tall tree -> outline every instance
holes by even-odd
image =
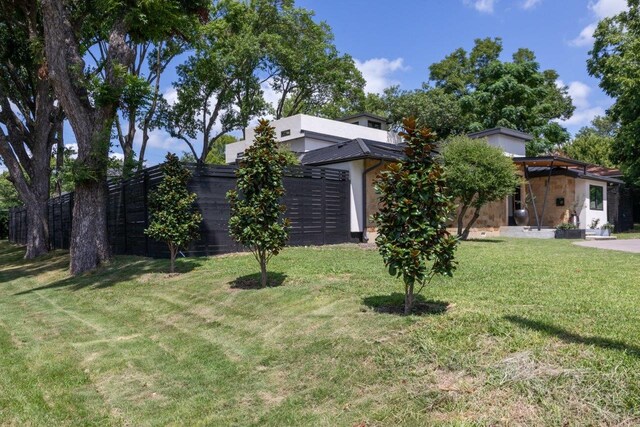
[[[25,257],[32,258],[47,252],[49,248],[47,212],[47,201],[49,197],[50,160],[52,149],[62,134],[63,113],[55,98],[47,71],[47,66],[42,45],[43,29],[37,1],[12,1],[0,4],[0,102],[0,155],[8,169],[9,176],[27,210],[27,241]]]
[[[378,226],[378,235],[375,241],[390,275],[403,278],[405,289],[404,314],[410,314],[414,304],[414,296],[418,287],[417,293],[436,275],[446,275],[451,276],[455,268],[454,256],[457,240],[447,232],[446,223],[453,209],[452,199],[446,194],[446,184],[443,166],[433,156],[436,145],[436,137],[428,128],[417,128],[415,119],[411,118],[403,122],[404,131],[400,134],[406,144],[406,159],[390,165],[380,173],[375,183],[375,190],[378,195],[381,207],[378,213],[374,214],[374,219]]]
[[[176,36],[169,39],[153,42],[147,39],[141,43],[128,42],[135,56],[129,65],[129,80],[124,90],[120,107],[121,114],[116,115],[116,128],[118,140],[124,154],[123,169],[123,177],[129,177],[133,172],[141,170],[144,166],[146,149],[150,136],[150,131],[156,127],[156,118],[161,100],[160,86],[162,74],[173,59],[185,50],[185,42]],[[136,155],[134,151],[134,144],[138,129],[142,132],[140,152]]]
[[[361,108],[365,99],[364,91],[365,81],[350,55],[341,55],[335,47],[331,29],[325,22],[317,23],[313,20],[313,12],[303,9],[293,7],[293,1],[284,4],[281,12],[273,27],[274,39],[270,45],[269,61],[270,87],[278,96],[274,115],[276,119],[302,113],[334,118],[353,112],[353,106]]]
[[[265,67],[265,53],[270,41],[268,26],[278,2],[272,1],[261,1],[239,2],[232,0],[221,0],[216,4],[210,22],[203,26],[201,37],[195,44],[195,53],[177,68],[178,80],[174,85],[177,91],[177,102],[172,106],[164,105],[167,129],[172,136],[186,142],[197,162],[204,162],[218,139],[232,130],[244,129],[252,118],[267,111],[267,104],[264,100],[261,85],[266,79],[258,76],[258,72]],[[201,137],[201,147],[198,151],[192,140]]]
[[[44,28],[44,43],[48,67],[48,75],[73,130],[78,147],[78,155],[74,170],[75,192],[70,249],[71,256],[70,271],[74,275],[91,269],[110,257],[106,219],[106,184],[111,134],[115,117],[131,75],[127,72],[135,56],[129,41],[139,42],[163,40],[174,34],[183,34],[193,27],[194,17],[202,15],[206,5],[205,1],[167,0],[152,0],[143,2],[123,3],[109,0],[101,2],[74,2],[67,0],[42,0],[41,5]],[[91,64],[85,61],[85,53],[101,51],[100,62]]]
[[[440,62],[430,65],[430,78],[435,87],[455,96],[459,101],[465,124],[465,131],[476,131],[499,126],[508,127],[532,134],[535,138],[527,147],[529,155],[534,155],[547,151],[551,151],[554,147],[567,141],[569,137],[568,132],[555,121],[570,118],[574,109],[566,87],[557,86],[558,74],[553,70],[541,70],[533,52],[527,49],[520,49],[513,54],[511,62],[504,62],[498,59],[503,50],[501,38],[495,39],[476,39],[474,48],[469,52],[460,48]]]
[[[610,118],[606,117],[596,117],[592,122],[591,126],[586,126],[580,129],[571,142],[562,147],[562,151],[569,157],[581,161],[597,165],[608,167],[614,167],[617,165],[612,161],[613,147],[618,126]]]
[[[620,128],[616,135],[613,147],[613,161],[619,162],[628,179],[640,185],[640,115],[640,0],[628,0],[629,9],[613,17],[602,20],[598,25],[594,33],[594,45],[587,63],[588,70],[591,75],[600,79],[600,86],[604,92],[615,99],[614,105],[610,108],[609,113],[614,120],[620,123]]]

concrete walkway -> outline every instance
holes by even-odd
[[[598,241],[585,241],[573,243],[580,246],[604,249],[621,251],[635,253],[640,253],[640,239],[631,239],[627,240],[620,240]]]

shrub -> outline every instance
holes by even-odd
[[[255,130],[255,141],[246,151],[237,171],[237,189],[228,192],[227,197],[231,205],[231,217],[229,221],[230,235],[243,245],[249,248],[261,266],[261,287],[267,286],[267,266],[270,259],[281,251],[288,239],[289,220],[282,217],[287,208],[279,202],[284,193],[282,181],[284,168],[287,162],[286,157],[279,151],[275,137],[275,130],[267,120],[261,120]]]
[[[373,217],[378,226],[378,234],[376,241],[379,251],[390,274],[396,277],[402,277],[405,287],[405,314],[409,314],[413,308],[415,286],[421,286],[418,292],[437,274],[451,276],[455,266],[454,256],[457,240],[447,232],[446,225],[453,208],[452,202],[446,191],[443,166],[434,160],[432,153],[435,147],[435,135],[427,128],[416,129],[415,119],[404,119],[404,131],[400,134],[406,142],[406,159],[388,166],[376,179],[375,186],[381,206],[379,211]]]
[[[148,236],[158,241],[166,242],[169,248],[171,260],[170,269],[171,274],[175,272],[175,260],[179,250],[198,238],[199,234],[199,227],[202,220],[201,214],[195,210],[193,204],[198,196],[194,193],[189,192],[187,185],[191,175],[190,171],[186,168],[175,154],[168,153],[165,162],[160,166],[164,176],[162,181],[156,189],[149,195],[150,223],[145,232]]]

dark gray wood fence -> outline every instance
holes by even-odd
[[[351,241],[350,226],[350,192],[349,175],[347,171],[320,168],[292,167],[286,171],[284,179],[285,195],[282,202],[288,207],[285,216],[291,220],[289,246],[334,244]],[[109,237],[113,253],[158,257],[169,256],[166,244],[154,241],[143,234],[149,222],[148,201],[149,192],[158,185],[162,178],[161,169],[157,166],[145,170],[131,179],[119,182],[110,182],[107,212]],[[228,232],[228,222],[230,215],[230,207],[225,194],[236,185],[235,166],[198,166],[192,165],[193,177],[189,184],[190,190],[198,195],[196,204],[203,217],[200,240],[192,244],[185,253],[191,256],[213,255],[241,251],[242,247],[231,238]],[[50,200],[48,206],[49,232],[51,248],[69,249],[72,215],[74,199],[72,192]],[[11,208],[9,216],[9,240],[15,243],[26,244],[26,212],[24,208]]]

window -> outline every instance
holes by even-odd
[[[283,137],[290,136],[291,132],[289,128],[288,130],[285,130],[281,131],[281,137]]]
[[[590,192],[589,190],[590,198],[590,210],[603,210],[603,187],[594,185],[590,185]]]
[[[368,126],[369,128],[380,129],[382,128],[382,124],[379,122],[369,120],[368,122]]]

